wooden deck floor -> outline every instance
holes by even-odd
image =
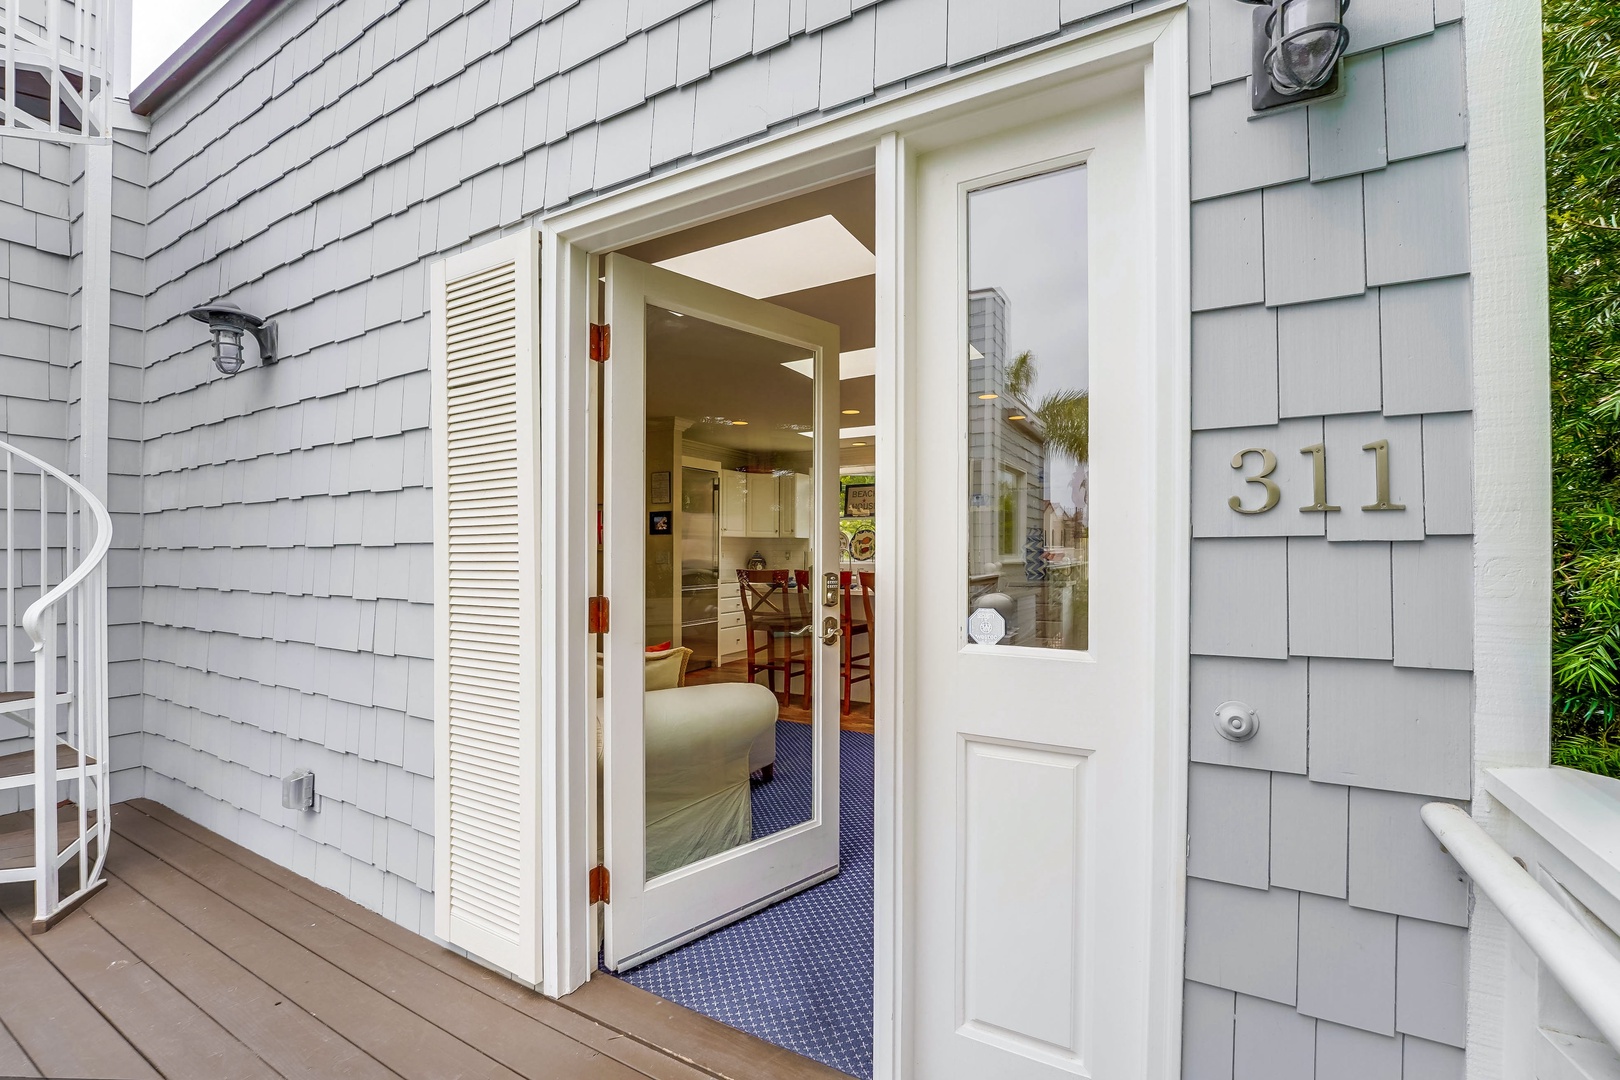
[[[565,1003],[544,999],[152,803],[140,801],[115,806],[109,885],[48,934],[29,936],[32,897],[28,885],[0,886],[0,1076],[112,1078],[387,1078],[442,1080],[459,1077],[609,1080],[843,1076],[609,978],[596,978]],[[674,1047],[679,1058],[654,1047]]]

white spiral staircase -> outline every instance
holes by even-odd
[[[0,882],[32,881],[35,889],[34,933],[43,932],[102,886],[110,826],[109,813],[106,556],[111,542],[112,520],[102,503],[76,480],[14,445],[0,441],[4,504],[3,633],[3,680],[0,684],[0,810],[15,810],[0,816]]]

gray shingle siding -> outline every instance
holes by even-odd
[[[82,147],[0,134],[0,438],[74,474],[79,472],[80,386],[84,157]],[[122,132],[114,149],[111,360],[108,441],[108,507],[114,519],[114,539],[108,562],[112,794],[118,800],[142,791],[141,603],[139,594],[141,465],[139,411],[144,291],[144,136]],[[0,752],[11,752],[24,731],[9,721],[0,721]],[[15,790],[0,793],[0,814],[15,810],[27,796]]]
[[[1351,6],[1352,51],[1344,98],[1265,120],[1246,121],[1249,8],[1211,0],[1207,34],[1212,92],[1193,99],[1193,530],[1190,839],[1184,1077],[1461,1077],[1467,894],[1461,874],[1423,827],[1417,812],[1425,800],[1470,798],[1472,523],[1466,126],[1460,10],[1418,2],[1381,0]],[[1255,818],[1242,794],[1257,785],[1216,779],[1212,771],[1269,776],[1269,883],[1255,887],[1250,837],[1225,837],[1218,853],[1200,852],[1199,837]],[[1232,470],[1229,456],[1250,446],[1274,450],[1284,503],[1252,518],[1230,513],[1229,495],[1258,506],[1257,455]],[[1249,743],[1226,743],[1212,728],[1215,705],[1235,698],[1258,709],[1261,732]],[[1328,494],[1338,513],[1299,514],[1311,491],[1310,459],[1297,451],[1319,441],[1326,447]],[[1361,448],[1379,438],[1389,442],[1390,499],[1405,511],[1371,512],[1374,455]],[[1290,956],[1277,943],[1238,953],[1215,927],[1237,928],[1231,938],[1264,942],[1268,917],[1296,932]]]
[[[74,310],[77,275],[72,242],[69,192],[78,175],[78,163],[69,147],[21,137],[0,135],[0,430],[6,440],[58,466],[68,466],[68,410],[72,392]]]
[[[427,487],[426,263],[567,203],[1055,34],[1122,5],[1090,0],[642,0],[403,0],[295,0],[156,116],[144,165],[145,366],[137,380],[142,525],[146,793],[419,931],[431,929],[431,533]],[[1231,0],[1190,2],[1194,373],[1190,882],[1186,1076],[1371,1076],[1456,1068],[1461,981],[1407,970],[1403,954],[1456,963],[1466,897],[1415,816],[1423,796],[1469,797],[1469,623],[1454,608],[1471,541],[1465,118],[1456,5],[1358,0],[1347,98],[1252,122],[1246,116],[1250,9]],[[223,296],[279,317],[288,364],[217,379],[187,306]],[[1267,515],[1233,515],[1226,500],[1260,495],[1229,460],[1251,446],[1273,449],[1286,502]],[[326,809],[305,818],[280,809],[274,779],[297,765],[315,769]],[[1236,697],[1260,710],[1262,733],[1249,744],[1226,743],[1209,726],[1215,704]],[[1326,445],[1336,514],[1301,514],[1315,442]],[[1394,512],[1369,512],[1372,457],[1362,445],[1388,438]],[[1429,1009],[1402,1005],[1398,989],[1428,977]],[[1401,852],[1403,873],[1371,856],[1379,844]],[[1346,958],[1345,932],[1372,943]]]
[[[14,136],[0,136],[0,438],[57,466],[69,466],[69,416],[73,382],[72,315],[76,275],[70,240],[69,189],[75,178],[73,155],[67,147]],[[0,754],[28,749],[27,729],[11,720],[0,719]],[[31,804],[30,794],[15,790],[0,792],[0,815]],[[14,657],[27,665],[28,639],[16,630],[11,643]],[[19,609],[32,600],[35,594],[19,599]],[[9,621],[14,626],[22,612],[18,609]]]

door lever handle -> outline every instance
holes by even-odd
[[[842,632],[839,618],[829,616],[824,619],[821,637],[822,644],[833,645],[839,642]]]

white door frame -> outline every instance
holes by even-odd
[[[541,568],[550,588],[541,590],[541,741],[542,991],[557,997],[581,986],[594,970],[587,882],[593,852],[587,841],[594,750],[589,740],[593,675],[585,626],[594,551],[595,506],[590,487],[587,324],[594,311],[591,256],[875,171],[877,210],[877,380],[878,472],[887,479],[876,522],[883,536],[877,572],[892,585],[878,594],[878,620],[898,632],[907,603],[900,566],[908,535],[906,454],[917,421],[911,411],[913,358],[905,320],[912,286],[903,277],[911,231],[909,193],[916,153],[970,136],[975,123],[995,123],[994,108],[1015,105],[1018,118],[1081,107],[1091,86],[1139,79],[1145,95],[1147,181],[1152,184],[1153,246],[1147,256],[1156,290],[1143,306],[1160,381],[1158,427],[1164,434],[1154,503],[1159,580],[1178,584],[1155,592],[1158,652],[1155,658],[1155,880],[1153,983],[1150,1019],[1157,1054],[1151,1075],[1169,1080],[1179,1073],[1185,890],[1190,436],[1190,235],[1187,18],[1183,0],[1171,0],[1150,9],[1122,14],[1079,32],[636,185],[542,219]],[[907,1077],[909,1035],[905,1023],[908,777],[903,735],[913,674],[905,665],[906,643],[892,630],[877,641],[874,709],[895,722],[880,725],[876,740],[875,1077]]]

